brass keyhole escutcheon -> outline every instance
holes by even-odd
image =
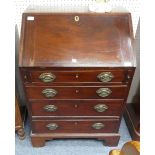
[[[78,22],[79,20],[79,16],[75,16],[74,19],[75,22]]]

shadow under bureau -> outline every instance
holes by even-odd
[[[31,137],[32,145],[36,147],[44,146],[46,140],[50,140],[58,138],[94,138],[105,141],[105,145],[112,146],[117,145],[120,137],[118,132],[122,115],[135,69],[135,56],[132,45],[133,39],[133,35],[131,17],[130,13],[41,13],[24,13],[22,20],[21,38],[19,56],[19,66],[23,83],[27,101],[27,106],[31,123]]]

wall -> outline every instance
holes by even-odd
[[[24,11],[28,9],[31,9],[36,8],[41,11],[43,10],[48,11],[57,11],[55,10],[63,11],[74,10],[83,11],[87,11],[88,9],[88,5],[94,4],[95,0],[15,0],[16,13],[15,16],[15,23],[17,24],[18,30],[19,31],[20,31],[21,21],[21,16]],[[141,0],[110,0],[110,5],[111,3],[112,8],[117,8],[117,10],[122,10],[120,9],[124,8],[130,12],[131,12],[132,16],[134,33],[136,32],[139,16],[139,1]]]
[[[140,20],[139,20],[136,33],[135,35],[134,46],[134,50],[136,53],[136,57],[137,65],[133,80],[129,94],[127,102],[130,103],[132,102],[132,98],[135,94],[138,88],[140,81]]]

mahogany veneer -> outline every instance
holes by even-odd
[[[53,101],[48,100],[46,101],[32,101],[30,105],[32,112],[32,117],[40,117],[44,116],[51,117],[79,117],[83,116],[88,117],[94,116],[92,117],[106,117],[104,116],[111,117],[111,116],[114,117],[119,118],[122,112],[123,106],[123,100],[60,100],[51,100]],[[107,110],[103,112],[99,112],[93,108],[95,107],[95,106],[101,104],[106,104],[107,108]],[[55,105],[57,108],[57,110],[51,113],[50,111],[48,112],[44,110],[46,109],[43,109],[49,105]]]
[[[28,95],[29,100],[40,99],[47,99],[47,97],[43,95],[42,90],[45,90],[47,88],[56,90],[58,92],[56,96],[51,99],[101,99],[101,98],[96,92],[98,89],[103,88],[106,86],[93,86],[94,87],[88,86],[80,86],[76,87],[70,86],[66,87],[62,86],[56,86],[50,87],[52,86],[47,87],[43,86],[30,86],[26,87],[27,97]],[[108,96],[104,98],[114,98],[119,99],[124,98],[126,94],[127,86],[121,85],[123,86],[107,86],[105,87],[108,88],[113,92]]]
[[[34,133],[103,133],[101,132],[110,133],[117,133],[118,131],[119,125],[118,127],[119,119],[87,119],[83,119],[81,120],[77,119],[67,120],[69,119],[63,120],[58,120],[52,119],[52,121],[44,120],[41,121],[39,120],[32,121],[32,125]],[[94,124],[99,122],[102,123],[106,126],[105,127],[99,130],[94,129],[92,126]],[[55,123],[59,125],[59,127],[55,130],[49,130],[46,126],[51,123]]]
[[[105,142],[105,145],[114,146],[118,144],[120,135],[118,133],[120,122],[135,69],[135,57],[132,46],[133,36],[131,17],[130,13],[41,13],[24,13],[22,21],[21,39],[19,57],[19,66],[27,100],[27,106],[32,128],[31,138],[33,146],[37,147],[44,146],[46,140],[51,140],[57,138],[96,138]]]

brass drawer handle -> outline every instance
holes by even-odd
[[[47,130],[55,130],[59,127],[58,124],[55,123],[51,123],[45,126],[49,129]]]
[[[93,128],[97,130],[99,130],[105,127],[106,126],[102,123],[95,123],[92,125],[92,129]]]
[[[105,112],[108,108],[109,107],[105,104],[98,104],[94,106],[94,109],[98,112]]]
[[[114,77],[114,75],[110,72],[104,72],[100,73],[97,77],[101,82],[110,82]]]
[[[46,105],[46,107],[45,105],[43,109],[48,112],[53,112],[57,111],[58,107],[57,109],[57,106],[53,105]]]
[[[106,97],[110,95],[112,92],[109,88],[100,88],[95,92],[99,95],[98,96],[102,97]]]
[[[53,98],[55,95],[56,97],[57,91],[54,89],[44,89],[42,92],[43,95],[48,98]]]
[[[39,79],[43,82],[48,83],[49,82],[53,82],[55,80],[56,76],[54,74],[50,73],[42,73],[39,77]]]

